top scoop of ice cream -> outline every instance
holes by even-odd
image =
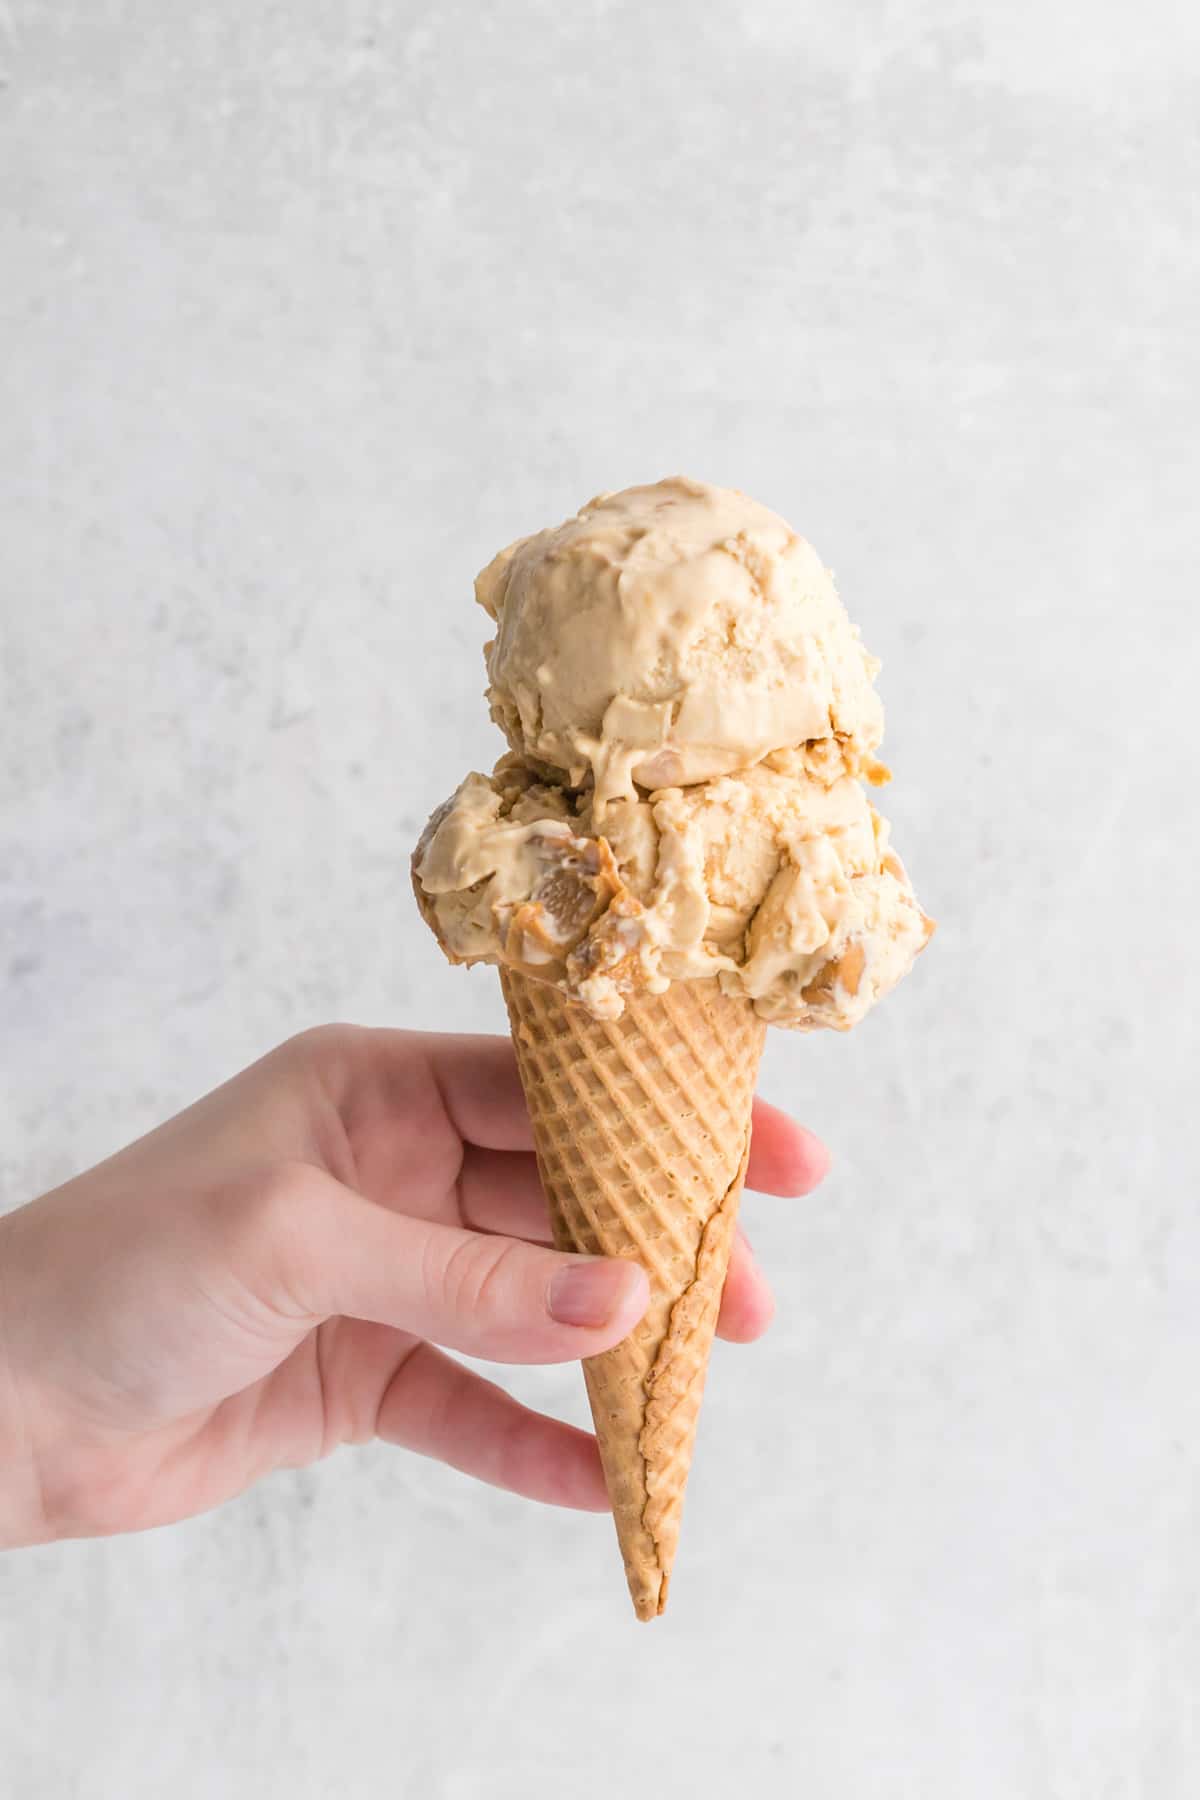
[[[819,742],[851,774],[867,766],[882,734],[882,709],[872,684],[878,665],[867,655],[818,554],[776,514],[737,492],[678,477],[596,498],[568,522],[511,544],[477,577],[476,596],[498,626],[486,652],[491,712],[513,749],[562,772],[572,788],[593,774],[598,817],[612,798],[670,786],[687,786],[752,766],[773,750]]]

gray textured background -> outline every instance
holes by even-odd
[[[8,1800],[607,1797],[634,1778],[665,1800],[725,1790],[822,1800],[1190,1800],[1200,1779],[1200,1445],[1193,828],[1186,715],[1194,688],[1200,14],[1185,7],[874,0],[861,4],[444,3],[0,2],[0,1025],[0,1175],[10,1205],[102,1155],[300,1026],[327,1018],[500,1028],[494,980],[444,968],[413,914],[404,865],[415,829],[464,768],[491,764],[471,576],[496,547],[610,487],[680,469],[747,488],[815,539],[884,667],[896,839],[942,932],[912,980],[850,1040],[772,1038],[764,1087],[828,1135],[837,1170],[817,1199],[747,1207],[782,1305],[764,1345],[716,1357],[671,1613],[651,1630],[633,1626],[605,1520],[552,1515],[381,1447],[267,1485],[213,1516],[142,1538],[21,1553],[0,1562],[0,1793]],[[514,1390],[580,1418],[578,1371],[512,1372]]]

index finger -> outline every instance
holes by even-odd
[[[511,1041],[497,1037],[431,1036],[425,1039],[439,1089],[453,1122],[467,1141],[488,1149],[530,1150],[533,1138]],[[756,1097],[747,1184],[756,1191],[785,1196],[803,1195],[816,1187],[829,1169],[829,1153],[819,1138],[771,1103]]]
[[[497,1036],[429,1034],[420,1039],[446,1111],[464,1141],[485,1149],[524,1151],[533,1149],[533,1135],[511,1040]]]
[[[499,1036],[423,1033],[399,1028],[325,1027],[294,1041],[308,1044],[321,1084],[347,1128],[383,1128],[390,1140],[398,1131],[411,1150],[423,1147],[441,1114],[464,1143],[498,1151],[529,1151],[534,1143],[511,1042]]]

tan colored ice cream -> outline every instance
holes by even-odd
[[[503,963],[554,985],[601,1018],[619,1017],[630,995],[663,992],[672,982],[716,976],[727,991],[748,997],[764,1020],[801,1029],[853,1026],[907,971],[932,931],[859,778],[887,778],[873,755],[882,734],[883,712],[872,685],[875,671],[817,555],[778,517],[739,494],[678,478],[595,500],[570,522],[512,545],[477,578],[477,594],[499,627],[486,651],[492,710],[513,747],[490,777],[473,773],[431,818],[414,855],[414,882],[423,913],[452,961]]]
[[[740,493],[679,477],[597,498],[561,526],[518,541],[500,553],[476,579],[476,596],[498,626],[487,652],[491,712],[514,749],[562,771],[573,788],[594,776],[598,818],[609,799],[642,789],[691,784],[753,765],[771,751],[817,740],[844,750],[852,769],[875,750],[882,735],[882,708],[871,684],[878,665],[865,652],[820,558],[781,518]]]
[[[748,996],[765,1020],[799,1028],[849,1028],[906,972],[932,930],[887,839],[887,828],[856,780],[842,775],[827,786],[799,767],[775,767],[792,759],[784,752],[777,760],[706,783],[611,802],[597,827],[591,790],[576,794],[547,782],[518,757],[504,758],[492,777],[471,774],[431,820],[417,850],[414,874],[423,912],[452,961],[505,963],[556,985],[599,1017],[618,1017],[631,994],[662,991],[673,981],[718,976],[726,990]]]

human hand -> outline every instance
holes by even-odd
[[[0,1546],[137,1530],[192,1515],[235,1495],[271,1469],[306,1465],[344,1443],[386,1439],[538,1500],[603,1511],[608,1504],[594,1438],[532,1411],[434,1346],[510,1363],[572,1360],[604,1351],[628,1333],[648,1304],[647,1277],[636,1263],[554,1252],[514,1058],[506,1040],[328,1026],[294,1038],[138,1142],[0,1222]],[[828,1166],[822,1145],[775,1108],[757,1103],[749,1183],[780,1195],[811,1190]],[[725,1338],[747,1342],[766,1328],[773,1302],[744,1238],[738,1235],[717,1327]]]

